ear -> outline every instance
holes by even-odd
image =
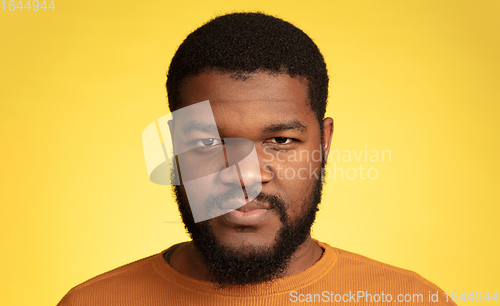
[[[323,120],[323,152],[326,160],[328,159],[328,155],[330,150],[334,127],[334,122],[332,118],[328,117]]]

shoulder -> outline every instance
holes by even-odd
[[[166,251],[141,259],[114,269],[94,277],[72,288],[62,299],[58,305],[61,306],[72,305],[115,305],[120,300],[128,300],[133,299],[149,288],[151,284],[163,281],[162,277],[156,272],[155,263],[163,259],[163,255]]]
[[[446,302],[446,296],[443,291],[436,285],[419,274],[410,270],[404,269],[375,260],[352,252],[332,247],[325,243],[318,242],[321,247],[326,251],[335,253],[335,262],[328,274],[332,281],[336,283],[341,283],[339,290],[346,292],[350,291],[357,292],[361,292],[366,295],[387,293],[392,294],[393,298],[416,297],[422,299],[428,302],[430,296],[434,295],[438,298],[439,302]],[[432,305],[439,305],[437,302]]]
[[[412,280],[425,282],[433,284],[415,272],[384,263],[352,252],[333,247],[325,243],[319,242],[317,243],[326,251],[335,253],[336,262],[334,266],[335,271],[347,277],[347,276],[358,278],[360,277],[365,278],[365,277],[374,278],[381,280],[386,278],[391,280],[400,279]]]

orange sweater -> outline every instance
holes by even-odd
[[[65,295],[58,306],[124,306],[203,305],[223,306],[228,305],[322,305],[326,304],[379,305],[389,303],[396,305],[456,305],[450,300],[448,303],[442,290],[416,273],[372,260],[362,256],[332,247],[324,243],[317,242],[324,250],[322,258],[308,269],[295,275],[278,279],[273,282],[249,287],[218,289],[210,282],[202,281],[183,275],[167,263],[163,256],[166,251],[123,266],[93,278],[75,287]]]

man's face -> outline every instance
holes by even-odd
[[[248,183],[243,187],[250,191],[253,187],[248,181],[261,186],[261,193],[256,199],[241,207],[236,211],[196,224],[192,221],[185,191],[182,186],[176,188],[177,198],[183,219],[196,245],[209,264],[222,254],[213,255],[222,249],[226,254],[246,262],[259,258],[278,263],[267,272],[267,277],[258,276],[253,280],[243,280],[240,284],[259,282],[270,279],[280,274],[293,253],[309,236],[309,232],[321,197],[321,175],[324,151],[320,126],[308,102],[307,86],[302,79],[291,77],[285,74],[271,74],[264,72],[251,74],[249,78],[232,78],[230,74],[206,72],[186,79],[181,90],[182,107],[209,100],[215,119],[220,138],[244,138],[253,142],[258,156],[260,169],[242,167],[242,171],[237,175],[229,171],[221,171],[218,176],[219,182],[226,186],[228,191],[240,188],[242,179]],[[201,133],[199,137],[207,147],[219,141],[208,138]],[[222,276],[215,280],[220,283],[239,283],[233,280],[225,281]],[[328,147],[331,134],[327,131],[324,139]],[[253,268],[239,266],[236,270]],[[206,246],[214,243],[218,246]]]

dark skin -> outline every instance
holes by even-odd
[[[310,169],[321,169],[321,161],[310,157],[313,152],[321,150],[326,156],[329,152],[333,131],[333,118],[325,118],[322,123],[324,131],[322,146],[320,126],[308,102],[307,85],[300,77],[291,77],[286,74],[271,74],[267,72],[258,72],[251,74],[246,80],[232,78],[231,74],[216,72],[205,72],[186,79],[181,90],[182,107],[187,106],[209,99],[221,138],[243,138],[251,140],[254,144],[259,158],[262,192],[281,196],[288,205],[286,212],[292,223],[305,209],[305,196],[311,192],[315,176],[310,177]],[[278,215],[273,209],[268,209],[259,218],[259,223],[251,226],[242,226],[231,223],[223,215],[209,220],[215,234],[223,244],[238,249],[242,252],[251,248],[272,246],[277,233],[282,224]],[[209,280],[203,266],[203,262],[193,243],[189,242],[182,245],[171,255],[170,262],[173,267],[185,275],[201,280]],[[287,267],[283,276],[290,276],[301,272],[310,267],[321,258],[323,250],[309,235],[305,242],[297,249]],[[221,171],[219,179],[226,184],[239,184],[239,178],[232,173]],[[266,209],[266,204],[251,202],[238,210],[245,211],[251,208]],[[260,177],[249,170],[240,174],[250,179]]]

